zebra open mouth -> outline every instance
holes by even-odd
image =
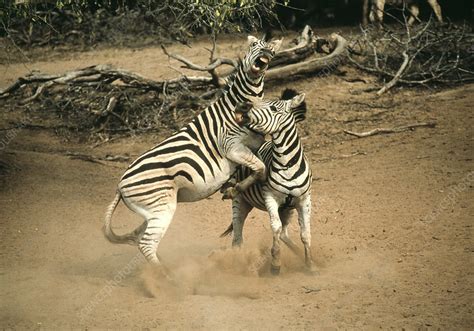
[[[261,73],[268,68],[268,64],[270,60],[267,56],[263,55],[256,59],[251,69],[253,74],[259,74]]]

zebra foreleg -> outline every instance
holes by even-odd
[[[240,192],[244,192],[251,186],[258,181],[265,181],[267,176],[266,166],[258,157],[253,154],[251,150],[246,147],[242,145],[237,145],[239,146],[233,148],[227,153],[226,157],[233,162],[242,165],[251,169],[252,171],[251,175],[241,181],[236,183],[234,187],[230,187],[225,190],[223,194],[223,199],[234,199]]]

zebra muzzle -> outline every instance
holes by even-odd
[[[249,123],[250,119],[248,115],[248,113],[252,107],[252,104],[248,102],[241,102],[243,103],[239,103],[236,105],[234,118],[237,123],[239,126],[243,126]]]
[[[235,120],[239,126],[244,126],[249,123],[249,118],[247,114],[248,113],[244,113],[236,112],[235,115]]]

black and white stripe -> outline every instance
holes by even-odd
[[[127,169],[120,181],[116,198],[108,208],[104,230],[106,237],[113,243],[138,243],[140,249],[149,262],[159,264],[156,250],[172,219],[177,203],[201,200],[216,192],[234,172],[239,163],[254,170],[251,180],[263,177],[265,173],[265,166],[253,153],[263,141],[262,137],[242,127],[237,123],[235,109],[237,103],[259,100],[263,97],[263,86],[264,74],[269,62],[281,44],[281,40],[266,42],[250,36],[248,51],[241,62],[233,78],[220,98],[208,107],[186,126],[136,159]],[[131,234],[121,236],[114,234],[111,228],[111,216],[120,199],[133,211],[144,217],[145,223]]]

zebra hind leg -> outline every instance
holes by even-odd
[[[311,198],[309,193],[301,202],[298,208],[298,220],[300,227],[300,234],[301,240],[304,246],[305,256],[305,261],[306,267],[309,273],[315,274],[313,267],[313,263],[311,251],[311,227],[310,223],[311,211]]]
[[[232,220],[233,234],[232,247],[240,247],[242,243],[243,239],[243,227],[247,216],[252,209],[252,208],[248,202],[246,202],[240,195],[232,200]]]
[[[165,234],[170,223],[173,215],[165,214],[159,214],[147,220],[147,225],[145,230],[139,240],[139,249],[145,257],[147,261],[154,265],[160,265],[161,263],[157,256],[157,250],[159,243]]]
[[[281,222],[278,210],[279,208],[278,204],[275,200],[271,195],[267,195],[264,199],[265,199],[265,205],[270,217],[270,223],[273,234],[273,242],[271,250],[271,254],[272,258],[271,263],[271,273],[274,275],[279,275],[281,266],[281,260],[280,256],[281,252],[280,245],[280,237],[282,230],[282,222]]]
[[[290,223],[290,219],[292,215],[292,210],[287,209],[285,210],[281,210],[279,211],[281,222],[282,220],[282,231],[280,237],[280,238],[283,242],[294,254],[299,255],[299,251],[297,246],[294,241],[290,238],[288,232],[288,228]]]
[[[166,208],[158,211],[154,211],[146,221],[146,227],[142,233],[138,243],[139,249],[149,263],[157,268],[166,279],[171,280],[169,273],[168,273],[158,257],[157,252],[158,246],[166,232],[173,218],[176,207],[176,202],[170,203],[164,204]]]

